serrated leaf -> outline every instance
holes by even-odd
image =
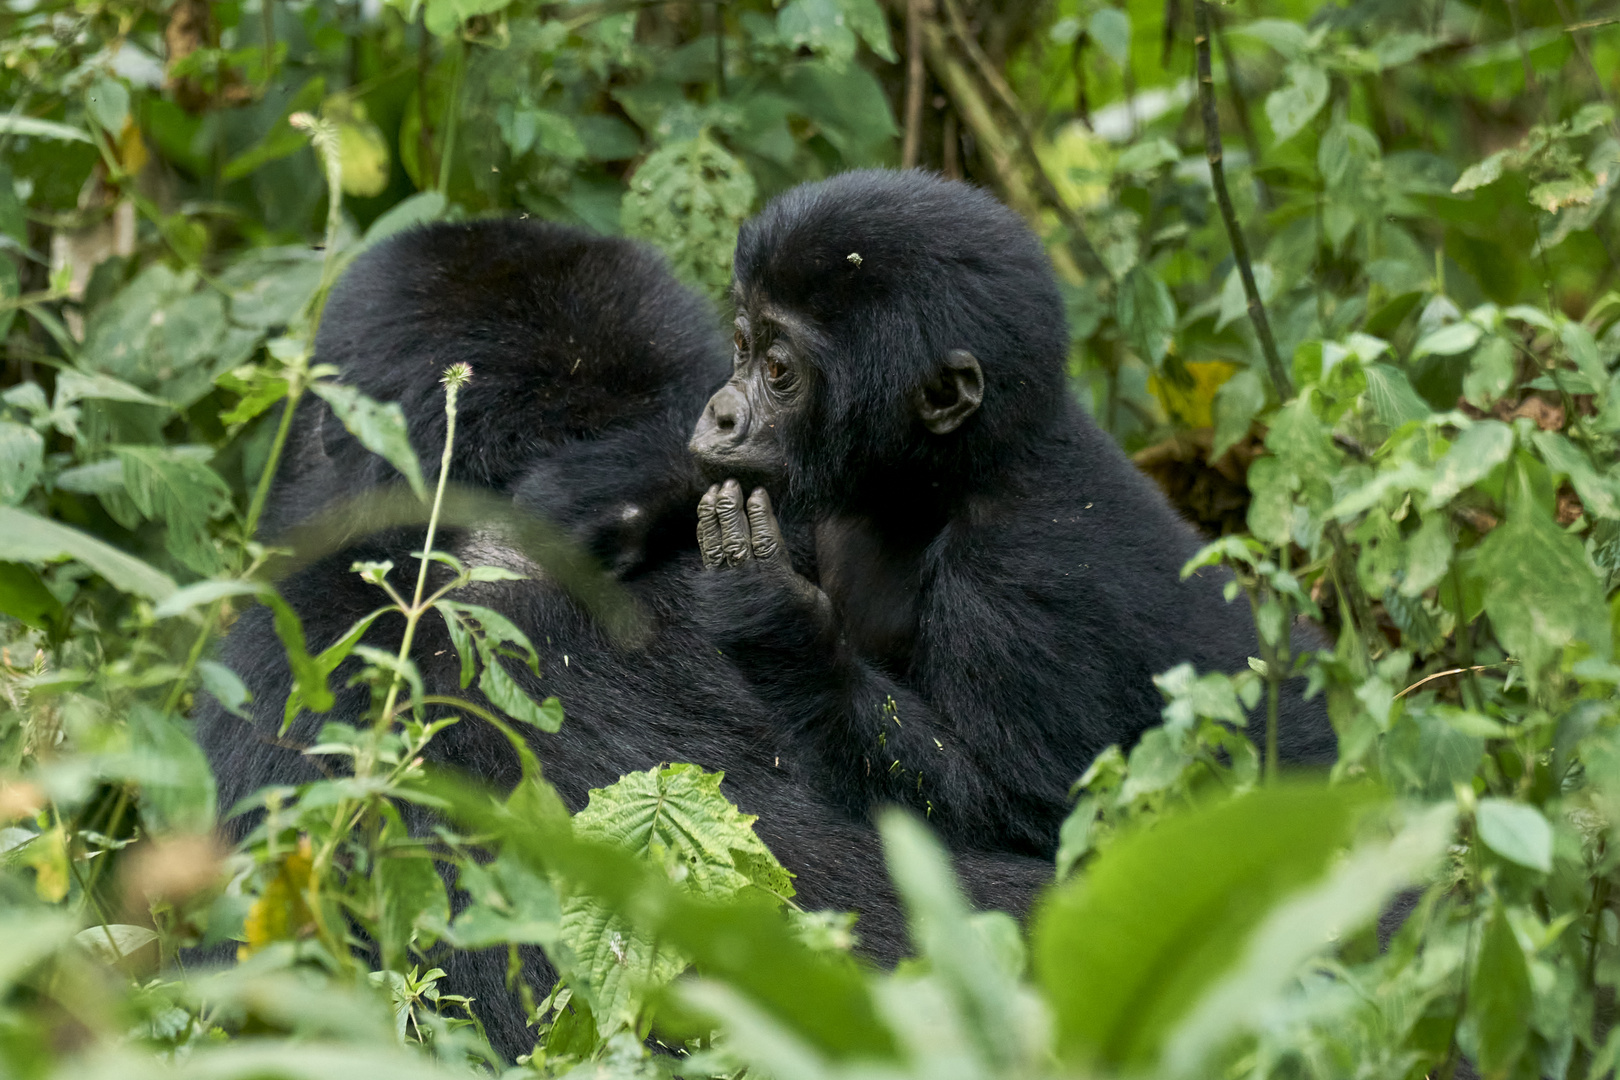
[[[664,249],[678,275],[702,285],[718,296],[728,287],[737,232],[753,205],[757,185],[745,164],[704,132],[695,138],[665,143],[637,168],[621,202],[621,225],[627,235],[651,241]],[[778,19],[789,13],[785,7]]]
[[[1138,263],[1120,284],[1116,307],[1116,318],[1130,345],[1145,360],[1156,368],[1168,353],[1176,321],[1176,309],[1174,300],[1164,282],[1147,266]]]
[[[1492,183],[1502,175],[1504,166],[1509,156],[1518,152],[1513,147],[1496,152],[1465,170],[1451,188],[1453,194],[1460,194]]]
[[[355,388],[340,383],[318,382],[310,385],[310,390],[327,402],[344,426],[364,447],[388,461],[406,480],[417,497],[425,503],[428,497],[417,454],[411,446],[403,411],[397,402],[378,402]]]
[[[720,791],[724,773],[709,773],[691,764],[677,764],[629,774],[610,787],[592,790],[588,805],[573,818],[576,830],[582,837],[607,841],[663,863],[686,889],[706,898],[722,899],[753,883],[781,895],[793,895],[788,876],[753,830],[754,816],[742,814]],[[765,880],[753,880],[738,869],[736,853],[747,854],[773,868]]]
[[[230,487],[209,465],[214,451],[204,446],[117,445],[111,448],[123,465],[124,492],[145,519],[162,521],[167,527],[165,537],[168,549],[177,560],[201,574],[214,573],[222,567],[222,557],[209,532],[209,522],[227,513],[232,505]]]
[[[1552,826],[1537,808],[1527,804],[1499,798],[1483,798],[1477,803],[1476,820],[1480,838],[1489,848],[1510,861],[1546,873],[1552,869],[1553,835]]]
[[[479,682],[480,689],[498,709],[516,719],[552,733],[560,729],[563,717],[559,700],[554,695],[538,702],[521,687],[495,658],[486,656]]]

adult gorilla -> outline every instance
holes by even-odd
[[[530,694],[559,696],[568,714],[559,734],[531,736],[548,776],[573,810],[585,804],[588,790],[666,761],[688,761],[727,773],[723,790],[747,812],[759,815],[758,833],[796,877],[801,904],[859,911],[863,952],[890,963],[905,951],[904,931],[871,824],[821,799],[804,780],[788,723],[758,699],[697,629],[689,613],[702,563],[690,530],[690,506],[702,490],[684,443],[707,394],[726,377],[726,359],[707,304],[673,280],[659,257],[644,246],[536,222],[488,221],[417,229],[367,252],[342,279],[326,307],[316,360],[337,365],[342,381],[402,406],[425,474],[435,475],[444,440],[440,372],[454,361],[472,365],[472,383],[462,392],[450,479],[509,498],[518,509],[544,515],[600,558],[639,610],[640,634],[614,634],[496,529],[449,530],[442,545],[472,565],[493,562],[529,572],[530,580],[480,584],[476,598],[518,623],[540,651],[543,677],[513,671]],[[199,732],[227,807],[266,784],[296,784],[320,775],[300,751],[327,721],[357,722],[370,700],[364,686],[340,690],[332,712],[299,715],[284,740],[276,737],[291,679],[267,610],[246,613],[225,642],[224,658],[254,693],[251,722],[234,718],[210,700],[199,711]],[[305,399],[274,489],[272,536],[398,478],[382,460],[364,450],[319,401]],[[358,558],[414,567],[421,529],[394,529],[360,536],[280,582],[280,590],[302,619],[312,649],[328,645],[380,600],[349,568]],[[510,1058],[533,1046],[520,1003],[504,987],[505,955],[456,954],[447,965],[453,990],[471,995],[497,1050]],[[467,719],[438,735],[429,754],[507,789],[520,778],[512,748],[487,725]],[[1018,911],[1050,873],[1048,864],[1014,857],[963,853],[959,865],[976,899]],[[428,616],[412,645],[428,694],[461,695],[457,655],[440,618]],[[397,650],[402,619],[379,620],[367,640],[389,651]],[[537,950],[525,952],[525,978],[542,989],[554,976]],[[238,840],[252,824],[239,817],[227,829]]]
[[[1130,744],[1159,719],[1162,702],[1150,676],[1187,660],[1202,670],[1241,671],[1258,646],[1246,605],[1225,603],[1220,572],[1178,576],[1199,541],[1161,495],[1078,406],[1064,374],[1069,340],[1057,287],[1041,244],[1015,215],[980,191],[919,172],[860,171],[790,190],[742,230],[735,259],[735,373],[709,403],[690,444],[715,484],[698,505],[707,630],[821,760],[821,781],[852,814],[884,799],[916,805],[950,836],[1041,855],[1054,851],[1071,784],[1107,744]],[[1321,706],[1284,694],[1281,751],[1286,761],[1331,762],[1336,742]],[[794,519],[814,522],[816,583],[794,570],[766,489],[778,495]]]

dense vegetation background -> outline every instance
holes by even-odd
[[[0,14],[0,849],[0,1076],[437,1077],[492,1065],[464,1001],[440,990],[444,949],[541,943],[565,976],[536,1008],[538,1049],[517,1071],[580,1076],[968,1077],[1057,1075],[1444,1076],[1466,1055],[1489,1077],[1606,1077],[1619,1057],[1620,922],[1612,887],[1620,859],[1620,667],[1613,656],[1620,576],[1620,295],[1617,290],[1620,14],[1610,0],[1167,1],[661,0],[4,0]],[[570,822],[530,758],[528,783],[499,804],[413,764],[433,731],[400,657],[365,655],[377,697],[370,728],[328,728],[324,750],[353,757],[356,776],[268,794],[271,818],[240,853],[215,848],[213,783],[183,717],[201,689],[239,706],[244,690],[209,650],[244,604],[276,601],[254,533],[290,400],[320,392],[379,454],[406,460],[398,415],[326,385],[309,352],[324,291],[363,245],[416,221],[505,210],[651,239],[689,280],[721,297],[737,224],[775,191],[852,166],[918,164],[991,187],[1046,237],[1069,303],[1074,391],[1215,540],[1205,555],[1231,564],[1267,638],[1247,674],[1164,673],[1165,725],[1080,777],[1051,895],[1024,936],[1006,916],[969,913],[927,829],[904,817],[884,821],[891,871],[913,918],[918,961],[877,975],[848,960],[849,919],[794,909],[788,881],[708,775],[684,765],[626,778]],[[1327,695],[1342,747],[1331,781],[1269,778],[1262,732],[1228,728],[1296,667]],[[495,701],[500,653],[521,658],[525,643],[475,615],[460,643]],[[318,707],[343,644],[315,658],[285,619],[302,701]],[[406,836],[387,798],[435,799],[455,825],[429,843]],[[1367,927],[1385,896],[1413,884],[1424,899],[1384,953]],[[188,979],[177,948],[237,937],[242,965]],[[1283,629],[1297,612],[1322,620],[1337,644],[1319,656],[1287,656]],[[453,920],[431,856],[456,862],[475,903]],[[506,694],[515,723],[555,727],[558,707]],[[349,926],[379,943],[372,960],[350,954]],[[691,1056],[649,1055],[648,1031]]]

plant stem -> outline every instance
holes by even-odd
[[[907,54],[908,67],[905,106],[905,125],[900,167],[904,169],[914,168],[918,163],[926,71],[922,40],[923,34],[922,28],[927,0],[909,0],[906,10]]]
[[[445,410],[447,422],[441,462],[419,565],[419,570],[411,605],[406,611],[406,624],[398,653],[398,664],[377,724],[380,729],[385,729],[392,719],[401,683],[400,670],[408,659],[416,627],[424,610],[423,600],[436,531],[449,473],[456,425],[458,384],[450,381],[447,385]]]
[[[1280,399],[1286,401],[1295,396],[1291,379],[1281,360],[1255,280],[1248,250],[1229,195],[1224,174],[1218,116],[1211,69],[1209,0],[1195,0],[1195,46],[1198,84],[1206,146],[1206,156],[1210,167],[1212,188],[1228,235],[1247,300],[1248,311],[1275,389]]]

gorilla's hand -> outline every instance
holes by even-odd
[[[781,530],[766,489],[756,488],[744,502],[742,486],[732,479],[709,488],[699,501],[697,535],[705,567],[710,570],[727,570],[753,563],[761,578],[786,591],[824,622],[830,618],[830,602],[822,590],[794,570]]]

